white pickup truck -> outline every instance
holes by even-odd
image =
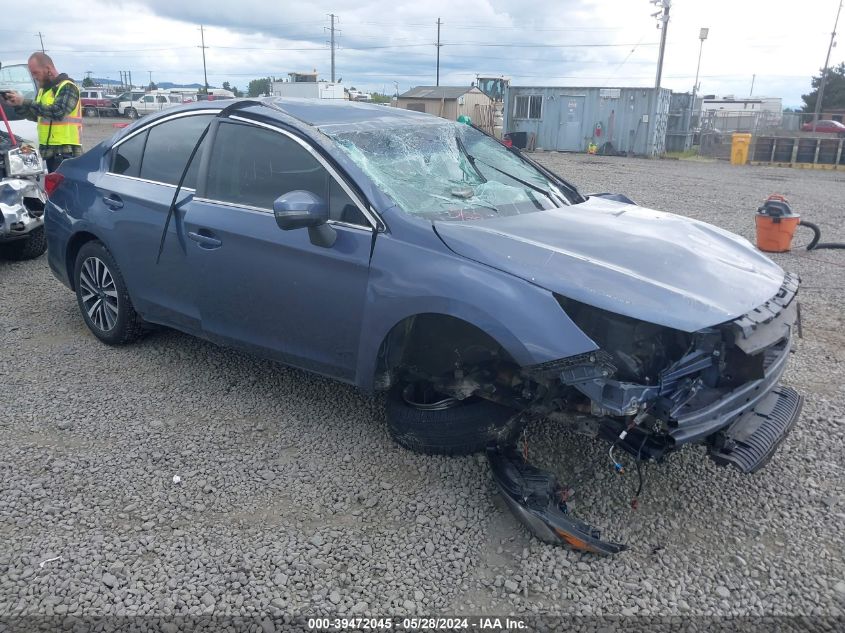
[[[153,93],[146,93],[130,101],[120,101],[118,105],[118,109],[121,114],[130,118],[137,118],[145,114],[156,112],[166,108],[178,105],[182,103],[182,97],[177,94]]]

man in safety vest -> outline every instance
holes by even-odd
[[[59,74],[51,58],[43,52],[35,52],[29,57],[28,66],[32,76],[40,88],[34,100],[26,99],[19,92],[10,92],[5,95],[6,102],[15,106],[17,115],[37,122],[40,151],[47,164],[49,172],[55,171],[64,159],[82,155],[81,133],[82,125],[79,88],[65,73]]]

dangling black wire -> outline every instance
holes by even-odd
[[[631,503],[633,508],[636,509],[638,501],[638,498],[642,492],[644,485],[644,478],[641,467],[641,451],[649,436],[644,435],[643,440],[640,445],[638,450],[637,457],[635,462],[638,476],[638,488]]]

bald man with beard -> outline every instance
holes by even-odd
[[[12,91],[4,95],[7,103],[14,106],[17,114],[38,123],[39,148],[50,172],[55,171],[64,159],[82,155],[81,132],[82,124],[79,88],[66,74],[58,72],[51,57],[41,52],[35,52],[29,57],[28,67],[39,88],[35,99],[24,99],[20,93]]]

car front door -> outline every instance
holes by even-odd
[[[193,332],[200,332],[199,310],[196,304],[193,281],[186,267],[184,236],[178,234],[175,221],[170,222],[160,259],[158,254],[167,215],[179,180],[193,148],[214,115],[208,112],[178,114],[151,125],[117,143],[108,156],[108,168],[98,176],[95,183],[97,195],[93,203],[101,218],[99,223],[107,227],[106,244],[116,259],[125,279],[136,308],[145,318]],[[185,212],[193,200],[199,163],[204,148],[200,149],[191,165],[178,198],[175,217]]]
[[[189,267],[195,276],[203,328],[207,337],[343,380],[353,381],[376,222],[356,192],[307,142],[287,130],[239,121],[221,121],[216,129],[199,186],[198,194],[183,217]],[[277,225],[272,207],[275,199],[292,190],[306,190],[326,200],[330,214],[329,226],[337,233],[334,244],[328,247],[312,244],[308,229],[283,230]]]

